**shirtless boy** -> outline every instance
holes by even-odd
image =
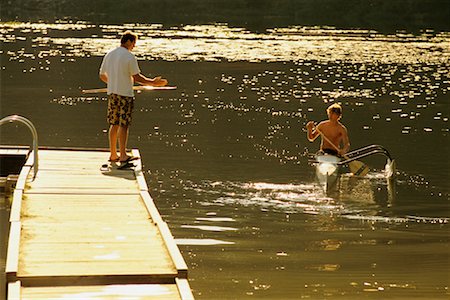
[[[342,115],[342,107],[338,104],[333,104],[327,108],[328,120],[322,121],[315,127],[315,122],[309,121],[306,126],[307,130],[307,137],[310,142],[312,142],[321,134],[327,138],[322,138],[320,150],[328,154],[341,156],[348,152],[350,148],[350,144],[346,127],[340,122]],[[339,150],[335,148],[335,146],[339,148]]]

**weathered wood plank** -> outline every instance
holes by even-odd
[[[100,285],[123,284],[173,284],[175,280],[172,274],[157,274],[154,273],[150,274],[88,274],[87,276],[83,275],[55,276],[32,276],[20,278],[24,286],[46,286],[50,285],[52,286],[89,285]]]
[[[152,277],[153,273],[156,277],[161,277],[162,274],[168,279],[176,280],[177,274],[175,269],[169,269],[165,266],[158,265],[157,262],[142,261],[138,259],[133,260],[123,260],[122,263],[112,263],[109,261],[99,261],[94,264],[90,261],[68,261],[64,262],[52,261],[43,261],[28,265],[27,267],[17,273],[17,279],[24,280],[27,278],[40,277],[44,276],[49,277],[68,277],[122,275],[144,275]],[[56,282],[57,278],[54,279]]]
[[[40,170],[65,171],[74,171],[95,172],[99,172],[99,170],[103,164],[108,164],[109,152],[80,151],[69,151],[47,150],[41,150],[39,153],[40,160],[39,161]],[[115,169],[112,169],[112,172],[126,172]]]
[[[99,188],[97,189],[116,188],[138,190],[138,184],[136,183],[134,174],[130,172],[123,173],[119,176],[106,176],[101,174],[97,175],[87,174],[68,174],[64,172],[59,172],[39,171],[39,172],[35,180],[26,184],[27,188],[31,189],[46,188],[57,188],[61,189],[68,188],[88,188],[92,189]]]
[[[130,298],[126,296],[131,294],[133,300],[176,300],[181,298],[176,284],[130,284],[126,285],[108,285],[86,286],[71,286],[49,287],[21,287],[21,291],[23,295],[23,299],[60,299],[64,298],[69,299],[117,299]]]
[[[5,146],[0,146],[0,154],[5,155],[21,155],[26,156],[29,152],[30,151],[28,147],[23,147],[23,148],[16,146],[9,146],[11,147]]]
[[[183,258],[179,249],[174,240],[166,223],[162,222],[157,224],[162,234],[165,243],[176,268],[178,270],[180,278],[187,278],[187,266]]]
[[[60,229],[53,229],[59,225],[55,224],[42,226],[36,226],[36,223],[29,226],[25,223],[22,224],[23,229],[22,233],[25,245],[36,243],[50,243],[57,244],[61,243],[62,239],[68,239],[72,243],[77,243],[88,242],[97,244],[116,243],[124,241],[131,243],[143,243],[149,239],[155,240],[160,239],[160,234],[158,230],[142,226],[126,226],[129,228],[121,228],[109,226],[105,226],[94,231],[88,229],[91,229],[90,225],[81,227],[71,226],[65,226]],[[78,228],[87,230],[85,233],[76,230]],[[71,232],[66,230],[73,230]]]
[[[26,167],[23,167],[19,175],[18,181],[17,181],[16,185],[16,189],[21,190],[23,190],[25,187],[29,176],[32,176],[31,169],[32,168],[28,166],[24,166]]]
[[[20,221],[20,217],[22,205],[23,191],[24,190],[16,189],[15,190],[13,196],[13,200],[11,208],[10,217],[10,222],[13,222]]]
[[[141,159],[140,159],[136,161],[135,175],[140,191],[148,191],[148,187],[143,173],[142,170],[142,163]],[[133,149],[132,151],[132,155],[135,157],[140,157],[140,154],[138,150],[137,149]]]
[[[49,195],[33,194],[26,194],[22,203],[22,214],[30,218],[47,218],[55,220],[69,221],[74,219],[89,220],[101,218],[112,219],[125,218],[130,219],[141,218],[145,220],[148,218],[148,214],[145,210],[139,195],[69,195],[53,194]]]
[[[19,267],[19,254],[21,235],[21,222],[12,222],[10,225],[10,231],[8,245],[7,253],[7,257],[5,269],[6,276],[8,281],[15,280]]]
[[[194,300],[194,297],[191,290],[187,279],[181,278],[176,278],[176,282],[180,295],[181,299],[186,300]]]
[[[33,189],[27,190],[27,194],[60,194],[62,193],[76,195],[124,195],[137,194],[133,189],[120,189],[119,187],[115,188],[109,188],[103,187],[105,188],[63,188],[65,189],[57,188],[45,188]]]
[[[141,191],[140,195],[143,202],[144,203],[147,210],[147,211],[154,222],[157,223],[163,222],[158,210],[155,205],[153,200],[148,192],[144,191]]]
[[[39,156],[42,160],[67,159],[74,159],[78,158],[87,159],[96,159],[94,160],[108,159],[109,153],[108,151],[82,151],[72,150],[74,151],[68,150],[39,150]]]
[[[20,281],[14,281],[8,284],[8,300],[21,300],[21,286]]]

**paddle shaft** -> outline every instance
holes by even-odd
[[[363,176],[367,174],[369,170],[367,166],[363,163],[357,160],[349,162],[350,171],[351,170],[353,174],[357,175],[361,175]],[[317,132],[319,132],[323,138],[339,152],[340,150],[333,142],[316,127]],[[348,159],[350,158],[346,155],[342,155],[344,159]]]
[[[318,129],[318,127],[315,128],[315,129],[329,144],[335,148],[338,152],[339,153],[341,149],[336,146],[325,134]],[[346,158],[345,155],[344,158]]]

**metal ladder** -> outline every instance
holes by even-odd
[[[34,172],[33,173],[33,180],[34,180],[37,174],[39,166],[38,157],[38,137],[36,129],[32,122],[26,118],[18,115],[12,115],[5,117],[0,120],[0,125],[2,125],[6,123],[11,123],[16,121],[20,123],[25,124],[30,130],[32,134],[33,138],[33,156],[34,154],[33,168]]]

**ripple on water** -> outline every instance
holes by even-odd
[[[204,181],[201,186],[196,185],[195,189],[197,194],[204,195],[203,200],[199,204],[203,206],[225,206],[229,207],[238,205],[248,207],[255,207],[263,211],[280,211],[289,214],[328,215],[345,219],[373,223],[412,223],[447,224],[450,219],[446,217],[432,217],[428,216],[395,214],[388,208],[392,205],[386,179],[383,171],[369,173],[368,177],[341,184],[341,189],[336,198],[326,197],[318,185],[314,183],[309,184],[256,182],[250,183],[222,182],[218,181],[212,182]],[[221,231],[238,230],[237,228],[217,226],[190,225],[181,227],[211,231]],[[197,218],[197,221],[222,222],[234,222],[234,218],[222,217]]]
[[[289,184],[259,182],[253,183],[215,182],[204,182],[202,187],[196,186],[197,193],[202,193],[214,195],[214,197],[209,196],[207,201],[200,203],[205,206],[219,206],[240,205],[250,207],[258,207],[262,210],[279,210],[287,212],[302,212],[310,214],[323,213],[341,210],[342,206],[333,199],[326,197],[316,184],[299,184],[287,183]]]

